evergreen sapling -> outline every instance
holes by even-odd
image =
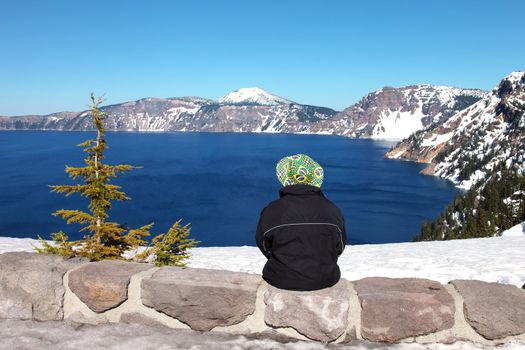
[[[96,132],[96,138],[88,140],[78,145],[87,153],[84,167],[74,167],[66,166],[65,172],[74,180],[81,179],[81,184],[69,185],[56,185],[50,186],[53,192],[62,193],[68,196],[76,193],[89,200],[89,212],[72,209],[61,209],[51,214],[66,220],[67,224],[75,223],[84,226],[80,231],[84,233],[83,239],[76,241],[70,241],[66,233],[60,231],[51,234],[52,244],[39,237],[42,248],[35,247],[36,251],[41,253],[58,254],[68,258],[78,256],[88,258],[91,262],[106,259],[122,259],[125,252],[132,252],[130,260],[139,261],[153,260],[157,266],[167,265],[185,266],[184,261],[190,254],[186,250],[194,246],[199,242],[187,238],[190,231],[189,224],[181,226],[181,220],[177,221],[166,234],[160,234],[153,239],[152,246],[137,254],[139,250],[147,245],[145,238],[149,236],[153,223],[134,229],[128,229],[116,222],[110,221],[108,212],[111,208],[112,201],[124,201],[129,199],[119,186],[109,183],[119,175],[139,167],[126,164],[110,165],[103,163],[104,157],[104,151],[108,148],[105,136],[106,130],[104,123],[107,113],[99,110],[103,98],[96,99],[91,93],[91,112]]]

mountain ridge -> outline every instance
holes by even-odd
[[[369,94],[359,102],[340,112],[327,107],[300,104],[269,93],[259,88],[244,88],[233,91],[217,101],[195,96],[162,98],[149,97],[138,100],[104,106],[102,110],[108,112],[108,130],[117,131],[192,131],[223,132],[272,132],[295,133],[328,134],[350,137],[379,138],[390,135],[386,132],[393,129],[400,130],[394,136],[400,139],[425,126],[426,122],[437,115],[448,115],[446,110],[457,107],[447,105],[448,101],[433,96],[445,89],[454,100],[458,96],[467,96],[467,104],[481,98],[484,92],[479,90],[439,87],[435,88],[430,84],[397,88],[385,87]],[[81,112],[61,112],[38,116],[26,116],[0,117],[0,130],[92,130],[87,111]],[[369,109],[361,102],[369,96],[382,96],[384,106],[371,105]],[[404,112],[404,119],[412,127],[404,129],[395,113]],[[427,91],[431,96],[425,99],[411,91],[420,89]],[[386,119],[390,120],[388,125],[378,125]],[[350,116],[347,109],[355,109]],[[382,133],[373,131],[382,129]],[[422,104],[416,106],[420,99]],[[415,128],[412,119],[416,124]]]

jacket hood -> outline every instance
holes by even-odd
[[[286,186],[280,189],[279,193],[281,198],[282,197],[289,194],[294,195],[320,195],[324,197],[324,196],[320,188],[315,186],[309,185],[298,184],[296,185],[292,185]]]

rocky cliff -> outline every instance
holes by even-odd
[[[415,133],[400,143],[386,154],[387,157],[430,164],[424,171],[427,174],[440,176],[451,180],[460,186],[467,189],[479,181],[488,177],[500,168],[515,169],[524,174],[525,145],[525,72],[514,72],[501,80],[491,93],[472,105],[458,112],[443,122],[434,124],[425,129]]]
[[[335,133],[352,137],[361,137],[399,139],[403,139],[415,132],[435,123],[439,123],[447,119],[457,112],[471,105],[487,95],[485,91],[469,89],[462,89],[443,86],[421,85],[416,85],[399,88],[385,87],[364,97],[357,103],[349,107],[329,120],[321,122],[322,129],[333,125]]]

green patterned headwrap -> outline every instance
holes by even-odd
[[[296,155],[288,156],[283,158],[277,163],[276,170],[276,174],[279,181],[283,186],[286,186],[298,184],[306,184],[318,187],[320,188],[323,181],[324,173],[323,168],[316,162],[308,156],[303,154],[298,154]]]

